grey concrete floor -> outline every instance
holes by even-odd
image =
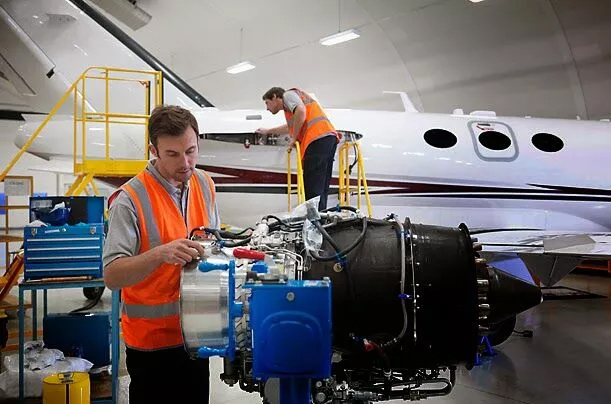
[[[456,387],[449,396],[425,400],[429,404],[444,403],[611,403],[611,384],[608,380],[611,372],[611,300],[607,298],[594,299],[546,301],[518,317],[517,329],[531,329],[534,333],[533,339],[515,335],[496,349],[496,356],[484,359],[482,364],[469,371],[463,368],[459,368]],[[211,403],[220,404],[247,403],[262,403],[258,396],[243,392],[237,387],[228,387],[221,382],[218,377],[222,370],[221,360],[211,360]],[[571,274],[559,284],[607,296],[611,295],[611,278],[580,274]],[[79,289],[49,291],[49,312],[65,312],[84,305],[86,301]],[[126,371],[122,351],[120,365],[120,403],[127,403],[126,395],[129,378]],[[96,310],[107,310],[110,306],[110,294],[107,290]],[[17,329],[16,320],[11,320],[10,325],[13,330]],[[32,403],[37,403],[41,400],[27,400]]]

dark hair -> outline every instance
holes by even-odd
[[[263,100],[271,100],[275,97],[281,98],[283,95],[285,91],[283,88],[279,87],[273,87],[267,91],[262,97]]]
[[[195,131],[196,135],[199,135],[198,122],[191,112],[179,106],[169,105],[162,105],[156,107],[151,113],[148,124],[149,139],[151,144],[157,147],[157,143],[159,136],[180,136],[186,131],[189,126]]]

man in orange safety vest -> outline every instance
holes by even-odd
[[[106,286],[113,290],[121,289],[122,302],[121,323],[126,350],[126,366],[130,376],[129,403],[178,402],[209,403],[209,364],[207,359],[192,359],[184,348],[179,312],[179,299],[181,272],[185,264],[205,254],[200,244],[188,239],[190,229],[203,226],[218,229],[220,221],[215,199],[214,183],[208,174],[195,168],[198,155],[198,123],[189,111],[177,106],[162,106],[154,109],[150,116],[148,126],[150,142],[149,151],[155,157],[144,170],[121,187],[115,194],[110,205],[108,232],[104,249],[104,279]]]
[[[324,210],[327,206],[328,191],[332,174],[334,157],[340,137],[318,102],[303,90],[296,88],[285,90],[279,87],[272,87],[262,97],[268,110],[273,114],[284,111],[287,124],[272,128],[260,128],[256,132],[263,135],[279,135],[290,134],[291,138],[289,146],[289,150],[293,148],[296,141],[300,143],[304,183],[306,200],[320,195],[318,210]]]

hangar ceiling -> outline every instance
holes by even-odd
[[[353,0],[331,1],[226,0],[187,1],[139,0],[136,4],[153,16],[151,22],[136,32],[122,26],[139,42],[220,108],[261,107],[260,96],[270,86],[298,86],[313,92],[327,107],[377,109],[400,109],[398,97],[382,93],[386,90],[408,92],[417,107],[428,112],[448,112],[455,108],[496,110],[499,114],[596,119],[611,116],[611,107],[606,98],[611,92],[611,2],[603,0],[488,0],[478,3],[462,0]],[[362,36],[356,40],[329,47],[321,46],[318,39],[347,28],[357,28]],[[237,75],[226,74],[225,67],[239,62],[240,57],[255,63],[256,69]]]

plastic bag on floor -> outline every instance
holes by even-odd
[[[64,354],[60,350],[44,348],[44,343],[41,341],[33,341],[24,343],[24,368],[34,370],[43,369],[54,364],[59,360],[64,359]]]
[[[85,359],[70,357],[66,357],[60,360],[56,360],[52,365],[36,370],[24,368],[24,393],[25,397],[42,397],[42,391],[43,379],[48,376],[56,373],[69,372],[87,372],[92,368],[93,364]],[[6,370],[0,374],[0,402],[4,399],[19,397],[19,359],[18,354],[15,354],[4,357],[4,365]]]

